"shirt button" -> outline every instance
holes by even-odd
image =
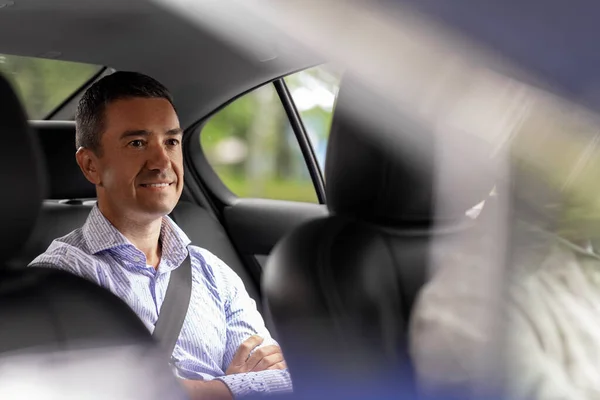
[[[138,257],[135,257],[134,261],[136,262],[140,262],[142,260]]]

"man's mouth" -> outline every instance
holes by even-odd
[[[142,184],[139,186],[150,188],[162,188],[167,187],[173,184],[173,182],[169,183],[152,183]]]

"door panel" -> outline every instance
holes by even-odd
[[[239,199],[232,205],[226,206],[223,213],[223,222],[232,239],[239,251],[246,255],[260,255],[265,256],[269,254],[277,242],[286,234],[298,226],[310,220],[327,216],[328,211],[325,205],[286,201],[262,199]]]

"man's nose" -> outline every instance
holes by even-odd
[[[157,143],[150,146],[148,155],[147,164],[148,169],[155,170],[164,170],[170,168],[171,159],[166,146]]]

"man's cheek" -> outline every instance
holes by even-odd
[[[119,177],[117,170],[114,168],[106,168],[103,173],[101,177],[101,186],[105,188],[106,189],[111,189],[115,188],[118,181],[118,175]]]

